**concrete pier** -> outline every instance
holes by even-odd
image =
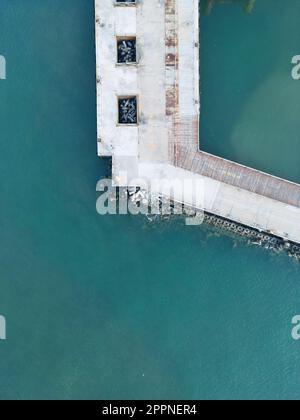
[[[198,0],[143,0],[131,1],[95,0],[96,8],[97,85],[98,129],[98,156],[112,157],[112,175],[115,184],[121,186],[137,185],[137,179],[144,179],[150,188],[151,180],[197,180],[203,191],[194,207],[253,228],[270,233],[289,241],[300,243],[300,185],[243,166],[206,153],[200,150],[199,127],[200,102],[199,93],[199,11]],[[136,61],[118,63],[118,50],[128,51],[130,42],[136,44]],[[189,202],[193,201],[188,192],[184,199]],[[129,109],[131,105],[136,105],[136,111]],[[161,192],[161,187],[157,184],[157,192]]]

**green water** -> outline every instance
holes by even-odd
[[[277,255],[212,232],[204,227],[185,227],[180,221],[149,225],[143,218],[119,216],[103,217],[96,215],[96,181],[108,172],[107,163],[96,158],[95,74],[93,14],[93,0],[2,0],[0,7],[0,53],[7,57],[8,79],[0,82],[0,314],[6,315],[8,340],[0,343],[0,398],[40,399],[45,398],[85,399],[92,398],[193,398],[199,399],[268,398],[300,398],[300,343],[291,339],[291,318],[300,312],[300,269],[298,264],[283,255]],[[292,19],[296,11],[290,9]]]
[[[240,4],[217,5],[209,16],[202,15],[201,24],[201,76],[202,80],[201,115],[201,143],[204,150],[296,182],[300,182],[300,81],[293,80],[291,74],[292,66],[291,61],[293,56],[300,54],[300,0],[256,0],[252,14],[246,14]]]

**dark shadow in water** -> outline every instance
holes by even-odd
[[[200,5],[201,7],[200,9],[202,14],[208,15],[211,13],[214,7],[219,5],[224,4],[224,0],[202,0]],[[255,5],[256,0],[227,0],[227,3],[236,3],[240,4],[244,8],[245,12],[250,13],[252,12]]]

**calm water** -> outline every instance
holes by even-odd
[[[0,53],[6,55],[8,66],[8,80],[0,83],[0,194],[0,314],[7,316],[8,340],[0,343],[0,398],[207,398],[300,398],[300,342],[291,341],[291,318],[300,312],[300,266],[282,254],[278,256],[227,237],[215,235],[204,228],[186,228],[180,221],[149,226],[141,217],[99,217],[95,211],[95,182],[107,173],[107,164],[96,157],[93,8],[93,0],[2,0],[0,8]],[[276,8],[267,11],[279,22],[278,14],[285,10]],[[204,24],[211,33],[214,16]],[[229,19],[229,9],[224,8],[224,18]],[[240,20],[245,17],[231,9]],[[209,112],[208,104],[203,106],[203,112]],[[229,125],[235,127],[232,115]],[[291,7],[291,20],[296,13]]]
[[[218,5],[209,16],[202,16],[201,51],[202,104],[201,121],[201,144],[205,150],[293,181],[300,182],[300,82],[291,79],[292,57],[300,53],[300,0],[257,0],[252,15],[244,13],[240,4]]]

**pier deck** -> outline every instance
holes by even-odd
[[[300,185],[287,181],[235,163],[203,152],[184,147],[179,146],[179,151],[178,166],[186,170],[202,175],[238,188],[244,190],[293,206],[300,207]]]
[[[199,86],[199,0],[146,0],[125,5],[127,1],[115,3],[111,0],[96,0],[97,90],[98,122],[98,156],[112,156],[113,178],[116,185],[126,186],[136,184],[136,178],[147,180],[149,187],[153,179],[168,180],[180,180],[191,179],[199,181],[204,194],[195,207],[295,242],[300,243],[300,185],[290,182],[206,153],[199,150],[199,117],[200,109]],[[116,40],[121,38],[136,37],[138,57],[137,63],[133,65],[116,65]],[[138,104],[138,122],[133,125],[119,125],[118,120],[117,98],[136,96]]]

